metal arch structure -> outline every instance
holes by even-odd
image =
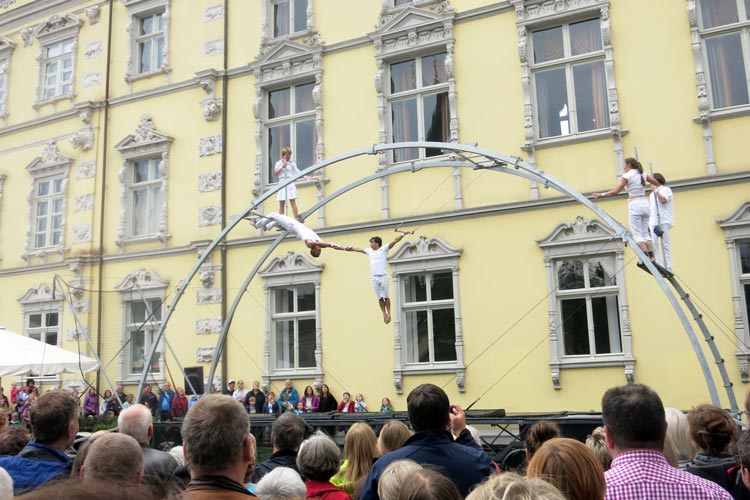
[[[180,284],[152,343],[139,381],[138,394],[140,394],[148,376],[148,370],[171,317],[192,280],[213,250],[222,243],[230,232],[269,198],[292,183],[321,169],[359,156],[374,155],[400,149],[425,148],[437,149],[461,159],[452,160],[420,160],[379,171],[358,180],[321,199],[300,216],[303,220],[324,205],[353,189],[377,179],[404,172],[414,172],[428,168],[470,168],[476,170],[487,170],[515,175],[555,190],[585,206],[611,227],[616,235],[627,243],[645,265],[669,301],[685,330],[702,370],[713,406],[721,406],[715,382],[707,361],[691,324],[665,280],[636,243],[631,233],[613,217],[590,201],[587,197],[540,169],[523,161],[520,157],[505,155],[483,149],[473,145],[450,143],[417,141],[387,144],[379,144],[335,156],[311,166],[258,197],[238,215],[233,217],[220,233],[209,245]],[[270,245],[248,275],[239,290],[224,320],[211,364],[208,381],[212,383],[217,363],[224,346],[232,320],[240,301],[251,281],[270,254],[283,240],[287,233],[283,231]],[[724,385],[732,411],[738,412],[736,400],[726,369],[713,344],[712,348]],[[712,344],[713,338],[704,331],[705,340]]]

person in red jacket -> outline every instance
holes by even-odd
[[[333,440],[320,431],[302,443],[297,456],[297,465],[301,476],[306,479],[307,499],[328,500],[351,500],[350,496],[329,481],[332,476],[339,470],[340,458],[340,450]]]
[[[339,412],[354,412],[354,402],[350,398],[350,392],[343,392],[342,400],[339,404],[337,410]]]
[[[183,418],[186,414],[188,410],[188,404],[189,402],[185,395],[184,388],[179,387],[176,394],[173,398],[170,405],[171,414],[171,418],[174,419]]]

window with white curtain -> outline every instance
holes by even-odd
[[[599,17],[591,19],[562,24],[533,31],[531,38],[532,50],[531,57],[537,128],[539,139],[577,134],[609,127],[609,115],[607,101],[607,88],[604,65],[605,59],[601,36]]]
[[[153,235],[159,232],[159,220],[162,206],[164,202],[162,191],[162,174],[160,170],[161,157],[133,160],[130,165],[129,174],[130,178],[129,189],[129,220],[130,236],[138,236]]]
[[[275,370],[307,368],[314,368],[316,364],[315,356],[316,342],[316,292],[314,283],[307,283],[294,286],[286,286],[274,288],[272,292],[272,312],[271,317]]]
[[[283,147],[290,147],[293,151],[292,159],[301,171],[315,163],[315,149],[317,140],[315,124],[316,118],[316,111],[313,96],[314,82],[309,82],[267,91],[267,116],[265,122],[267,156],[267,166],[266,173],[269,184],[277,181],[274,174],[274,166],[281,157],[280,152]]]
[[[426,141],[448,142],[450,138],[450,110],[448,101],[449,85],[445,62],[447,53],[441,52],[436,54],[426,55],[403,61],[394,62],[389,65],[389,101],[391,113],[390,129],[392,142]],[[413,148],[393,151],[393,162],[399,162],[434,156],[442,154],[441,150],[428,148],[424,149]]]
[[[307,16],[308,0],[272,0],[271,4],[272,8],[273,32],[273,37],[280,37],[304,31],[307,29]]]
[[[137,47],[137,54],[138,58],[137,69],[137,73],[143,74],[158,70],[162,67],[164,60],[165,30],[164,15],[164,11],[157,12],[146,14],[136,18],[138,26],[138,33],[135,40]]]
[[[750,0],[701,0],[699,17],[703,50],[708,74],[708,83],[712,109],[719,109],[750,104],[749,94],[750,76],[747,71],[750,60]]]

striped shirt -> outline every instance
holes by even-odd
[[[605,500],[732,500],[732,496],[721,487],[714,483],[670,466],[661,452],[647,450],[634,450],[621,453],[613,460],[610,470],[605,473],[605,478],[607,486]]]

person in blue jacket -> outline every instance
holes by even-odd
[[[460,406],[450,403],[447,394],[439,387],[433,384],[422,384],[414,389],[407,397],[407,403],[409,420],[415,434],[399,449],[386,454],[375,462],[366,479],[361,500],[379,500],[377,489],[380,476],[388,465],[396,460],[409,459],[423,465],[427,465],[438,470],[452,480],[464,498],[473,487],[492,474],[495,470],[490,458],[474,440],[466,427],[465,416]],[[451,432],[457,436],[455,441]]]

